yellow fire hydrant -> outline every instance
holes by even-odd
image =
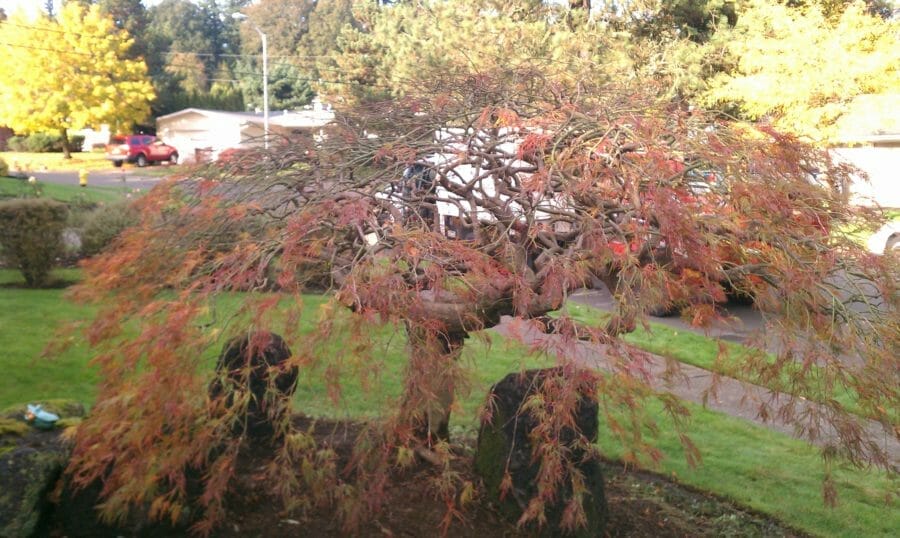
[[[79,185],[82,187],[87,187],[88,183],[88,174],[87,170],[83,169],[82,168],[79,172]]]

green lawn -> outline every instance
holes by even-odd
[[[900,512],[897,505],[897,477],[891,478],[882,472],[860,470],[844,465],[837,465],[832,474],[838,494],[838,505],[832,509],[824,505],[822,494],[824,466],[817,450],[805,443],[738,419],[689,404],[693,416],[689,434],[702,453],[702,464],[692,469],[680,455],[679,438],[671,428],[663,428],[654,443],[666,456],[658,470],[683,483],[735,500],[741,504],[774,516],[794,527],[816,536],[831,537],[894,537],[900,527]],[[608,437],[604,437],[602,424],[600,446],[605,454],[615,457],[623,455],[623,447]]]
[[[65,159],[62,153],[40,153],[8,152],[0,152],[0,156],[8,165],[11,173],[18,171],[25,173],[40,171],[49,171],[108,170],[114,169],[111,161],[105,159],[105,154],[101,152],[80,152],[71,154],[72,159]]]
[[[9,270],[0,270],[0,351],[0,369],[3,373],[4,380],[0,385],[0,409],[12,404],[51,398],[66,398],[88,403],[92,401],[97,378],[87,365],[89,351],[83,343],[78,343],[66,353],[51,360],[40,359],[41,352],[59,326],[79,320],[87,320],[91,314],[91,309],[70,303],[62,298],[63,291],[58,289],[30,290],[6,287],[11,283],[23,283],[20,273]],[[78,276],[76,271],[53,271],[51,278],[63,280],[73,280]]]
[[[821,495],[824,467],[817,452],[802,442],[743,421],[691,405],[694,417],[688,432],[703,454],[703,465],[693,469],[685,463],[675,431],[665,425],[655,441],[666,457],[658,469],[682,482],[732,499],[773,516],[814,535],[858,537],[892,536],[900,526],[900,510],[885,501],[896,494],[898,485],[883,473],[839,467],[835,474],[840,502],[835,509],[824,506]],[[44,398],[65,397],[89,403],[93,398],[96,379],[87,365],[89,351],[80,342],[60,356],[49,360],[38,358],[57,325],[88,318],[92,310],[65,302],[62,290],[26,290],[7,286],[20,278],[13,271],[0,271],[0,304],[0,365],[7,381],[0,384],[0,407]],[[377,373],[368,392],[355,383],[348,383],[340,407],[328,404],[325,387],[316,379],[301,379],[295,400],[297,410],[336,417],[375,416],[382,403],[398,396],[404,360],[404,339],[385,330],[377,338],[377,362],[358,365]],[[467,343],[463,361],[473,370],[472,392],[463,398],[453,420],[453,432],[470,434],[476,428],[476,412],[490,384],[525,366],[539,366],[540,359],[526,356],[522,348],[491,334],[492,345],[475,336]],[[315,315],[304,316],[303,327],[309,330],[324,299],[317,296],[305,296],[306,307]],[[602,424],[600,445],[605,454],[621,457],[625,449],[603,432]],[[240,297],[224,297],[219,307],[228,310]],[[66,280],[78,275],[71,272],[58,275]],[[677,340],[665,344],[677,349]]]
[[[869,239],[872,235],[872,231],[868,230],[863,230],[853,227],[845,225],[837,228],[835,232],[844,235],[861,246],[866,247]],[[900,221],[900,208],[884,209],[884,217],[888,222],[895,221]]]
[[[72,153],[72,158],[67,160],[61,153],[0,152],[0,156],[9,166],[10,174],[29,174],[34,172],[53,171],[104,171],[121,170],[121,168],[115,168],[111,161],[107,160],[103,152],[86,152]],[[182,166],[156,165],[145,168],[136,168],[134,164],[124,163],[124,167],[131,173],[136,173],[143,176],[157,177],[173,174],[179,170]]]
[[[39,182],[31,184],[24,180],[10,177],[0,177],[0,200],[7,198],[28,197],[40,196],[50,198],[64,202],[87,203],[107,202],[123,199],[124,195],[122,188],[110,187],[100,187],[94,186],[82,187],[71,185],[62,185],[44,182]]]

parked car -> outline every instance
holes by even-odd
[[[106,159],[111,160],[115,167],[121,167],[124,162],[135,163],[139,168],[155,162],[167,162],[171,164],[177,164],[179,159],[177,149],[159,140],[154,136],[140,134],[142,135],[115,135],[110,138],[110,142],[106,147]]]

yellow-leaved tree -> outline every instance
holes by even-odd
[[[837,122],[849,109],[849,103],[859,96],[900,94],[900,20],[883,18],[868,13],[863,2],[850,3],[845,9],[826,13],[816,2],[801,8],[792,7],[787,3],[762,0],[752,0],[742,10],[735,28],[723,31],[715,40],[716,54],[725,53],[726,61],[735,67],[715,76],[701,100],[708,105],[729,105],[737,107],[742,114],[752,119],[768,118],[776,127],[823,144],[831,143],[837,136]]]
[[[43,16],[31,21],[17,14],[0,24],[0,117],[0,125],[6,125],[20,133],[59,132],[62,137],[65,156],[70,158],[67,131],[106,123],[116,130],[128,128],[132,123],[144,120],[150,112],[149,103],[155,96],[148,78],[146,66],[142,60],[130,60],[127,53],[133,41],[125,31],[116,28],[112,19],[102,14],[97,4],[86,9],[74,2],[67,2],[54,20]]]

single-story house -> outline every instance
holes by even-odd
[[[99,129],[87,128],[69,131],[69,136],[79,135],[84,137],[84,141],[82,147],[82,151],[88,152],[96,148],[104,148],[110,141],[110,137],[111,133],[108,124],[102,124]]]
[[[849,163],[864,171],[868,177],[868,181],[857,180],[849,187],[852,202],[862,205],[877,204],[884,207],[900,208],[900,94],[864,95],[856,98],[838,122],[838,141],[829,151],[841,161]]]
[[[166,143],[177,148],[182,160],[194,160],[200,158],[214,158],[223,150],[231,148],[242,148],[261,145],[263,141],[264,129],[264,118],[262,113],[254,112],[231,112],[189,108],[157,118],[157,136]],[[334,120],[334,112],[327,107],[317,103],[312,108],[296,111],[274,111],[269,113],[269,132],[278,137],[305,132],[315,135],[321,134],[323,128]]]

